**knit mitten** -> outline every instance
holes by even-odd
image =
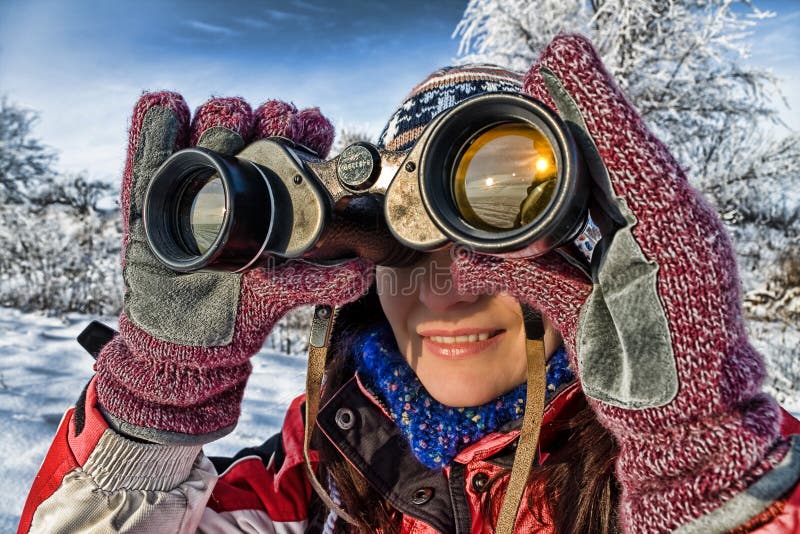
[[[96,390],[101,408],[110,424],[124,433],[158,443],[193,444],[209,442],[232,430],[239,416],[244,387],[252,368],[248,358],[257,352],[276,321],[289,310],[303,304],[339,305],[356,299],[369,288],[372,266],[364,260],[354,260],[335,267],[324,267],[297,260],[276,267],[251,269],[243,274],[220,272],[177,273],[166,268],[155,258],[146,241],[142,219],[143,200],[152,175],[175,150],[196,145],[229,155],[238,153],[249,141],[273,135],[288,137],[326,156],[333,138],[333,126],[315,108],[299,112],[292,104],[271,100],[253,112],[247,103],[237,98],[216,98],[199,107],[192,122],[186,103],[179,94],[168,92],[144,94],[134,108],[122,186],[124,309],[119,321],[120,331],[102,350],[96,361]]]
[[[592,282],[554,253],[536,259],[506,259],[481,255],[463,255],[453,265],[454,280],[465,291],[505,290],[545,313],[564,336],[571,354],[575,355],[580,382],[601,423],[611,431],[621,447],[615,473],[622,488],[620,518],[624,532],[663,532],[672,531],[723,532],[747,523],[795,485],[798,479],[797,445],[780,437],[780,409],[772,398],[761,392],[764,363],[746,337],[742,315],[740,287],[732,246],[717,214],[687,182],[686,176],[664,145],[657,140],[608,74],[590,43],[578,35],[560,35],[548,46],[526,77],[524,91],[558,111],[576,138],[592,176],[592,193],[616,223],[617,230],[603,238],[595,253]]]

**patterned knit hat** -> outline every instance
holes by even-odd
[[[449,109],[465,99],[479,94],[504,91],[509,92],[522,92],[524,75],[509,71],[495,65],[477,64],[442,68],[436,71],[414,88],[391,117],[379,137],[378,145],[388,150],[406,150],[412,146],[430,121],[440,113]]]

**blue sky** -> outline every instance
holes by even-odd
[[[410,88],[433,69],[453,62],[459,43],[450,37],[467,2],[450,0],[393,2],[295,0],[285,1],[170,2],[147,0],[132,2],[112,1],[0,0],[0,91],[18,103],[42,111],[36,134],[60,152],[60,168],[69,171],[88,170],[92,177],[116,179],[122,167],[127,123],[132,106],[142,90],[168,88],[183,93],[192,109],[212,95],[241,95],[255,106],[270,97],[291,100],[300,107],[318,105],[336,125],[353,124],[375,133]],[[796,56],[800,46],[800,0],[771,0],[756,2],[758,6],[776,11],[780,17],[762,23],[754,36],[753,63],[771,68],[784,79],[783,90],[793,109],[786,112],[786,120],[795,130],[800,129],[800,67]]]

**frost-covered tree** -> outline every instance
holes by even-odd
[[[37,206],[43,206],[58,205],[70,207],[80,216],[85,216],[94,211],[98,211],[98,203],[115,194],[114,188],[107,182],[89,179],[84,174],[71,174],[69,175],[59,175],[55,176],[45,184],[41,185],[30,194],[30,200]]]
[[[460,37],[459,60],[463,62],[491,62],[524,72],[558,32],[580,32],[591,39],[613,76],[657,136],[666,143],[688,173],[690,180],[714,202],[733,235],[747,296],[746,301],[754,342],[768,355],[777,393],[800,394],[800,359],[798,353],[800,334],[796,319],[800,303],[797,277],[790,273],[800,272],[800,197],[795,188],[800,171],[800,135],[780,135],[780,115],[775,103],[780,95],[778,81],[770,72],[748,64],[751,32],[759,21],[775,15],[743,0],[470,0],[453,36]]]
[[[121,301],[119,263],[121,233],[117,208],[99,209],[98,201],[117,195],[109,184],[79,175],[60,174],[54,168],[56,161],[55,152],[34,136],[32,130],[37,114],[9,103],[4,96],[0,101],[0,305],[11,306],[26,310],[43,310],[53,314],[74,311],[110,313],[118,309]]]
[[[0,203],[24,203],[29,197],[30,190],[54,174],[52,168],[55,158],[54,152],[44,145],[32,135],[32,129],[39,115],[35,112],[21,107],[10,102],[6,96],[1,96],[0,101]]]
[[[344,125],[338,130],[330,155],[330,157],[337,155],[348,146],[357,142],[375,142],[374,136],[370,135],[364,128],[352,125]]]

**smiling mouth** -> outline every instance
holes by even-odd
[[[450,336],[433,335],[427,336],[423,336],[436,343],[443,344],[451,344],[484,341],[494,337],[503,332],[503,330],[495,330],[493,331],[489,331],[474,333],[466,335]]]
[[[497,346],[504,337],[506,330],[476,331],[453,336],[441,335],[440,331],[435,334],[431,333],[426,336],[422,336],[422,342],[426,353],[447,360],[462,360],[481,356]]]

